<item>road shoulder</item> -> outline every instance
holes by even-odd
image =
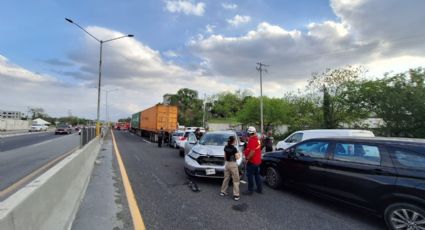
[[[121,229],[132,229],[132,222],[130,218],[129,209],[126,200],[125,193],[123,189],[122,181],[113,150],[112,142],[109,134],[104,143],[95,164],[86,193],[73,223],[72,230],[89,229],[95,230],[112,229],[116,230]]]

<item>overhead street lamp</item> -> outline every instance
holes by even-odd
[[[66,21],[72,24],[73,24],[82,30],[97,41],[100,45],[100,51],[99,68],[98,87],[98,92],[97,109],[96,128],[96,135],[98,136],[100,133],[100,123],[99,119],[100,109],[100,102],[101,82],[101,78],[102,58],[102,53],[103,45],[104,43],[116,40],[127,37],[134,37],[134,35],[130,34],[110,39],[106,40],[101,40],[97,38],[82,27],[69,18],[65,18]]]

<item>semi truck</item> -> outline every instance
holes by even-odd
[[[157,105],[136,113],[132,114],[130,131],[140,136],[147,137],[151,141],[157,142],[158,138],[158,135],[161,130],[161,127],[164,134],[164,139],[165,141],[169,140],[170,134],[178,128],[178,107],[169,105],[157,104]]]

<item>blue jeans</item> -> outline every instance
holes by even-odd
[[[259,165],[255,165],[251,163],[248,163],[247,165],[247,169],[248,187],[248,191],[253,192],[254,190],[254,178],[255,180],[256,185],[257,189],[257,192],[262,192],[262,183],[260,175],[260,167]]]

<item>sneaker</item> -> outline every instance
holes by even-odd
[[[233,198],[236,202],[237,201],[240,199],[240,196],[233,196]]]
[[[248,183],[244,180],[240,180],[240,183],[242,184],[246,184]]]
[[[222,192],[221,191],[220,196],[225,196],[227,194]]]
[[[253,193],[253,191],[245,191],[241,193],[244,195],[252,195]]]

